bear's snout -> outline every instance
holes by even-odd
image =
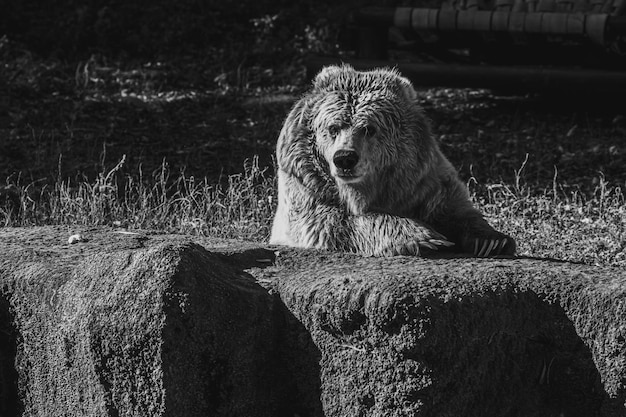
[[[334,164],[339,168],[345,170],[350,170],[354,168],[357,164],[359,160],[359,156],[358,156],[357,152],[350,150],[340,150],[334,153],[333,160]]]

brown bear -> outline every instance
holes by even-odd
[[[372,256],[417,255],[424,249],[448,248],[480,257],[515,254],[515,240],[493,229],[471,203],[467,189],[431,134],[429,125],[417,101],[417,95],[410,81],[393,69],[377,69],[361,72],[347,65],[325,67],[314,79],[312,88],[295,104],[286,119],[277,143],[278,185],[278,204],[270,240],[271,244],[354,252]]]

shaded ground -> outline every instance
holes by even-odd
[[[241,171],[245,159],[260,155],[260,166],[270,166],[275,142],[283,120],[292,103],[308,84],[302,67],[295,65],[278,75],[272,68],[255,67],[217,73],[207,58],[192,57],[167,61],[113,61],[95,55],[88,61],[68,63],[35,55],[17,45],[5,41],[0,50],[4,64],[0,80],[0,177],[23,183],[52,181],[57,176],[74,178],[79,173],[90,178],[113,167],[123,155],[127,155],[125,170],[136,176],[139,171],[148,176],[166,160],[173,173],[184,170],[187,175],[212,177]],[[528,160],[522,175],[525,183],[544,188],[552,184],[555,174],[559,183],[592,190],[602,175],[611,183],[623,184],[626,179],[624,138],[626,134],[624,111],[607,104],[607,98],[543,98],[500,96],[484,90],[430,89],[422,92],[422,102],[445,152],[466,180],[473,176],[480,183],[504,181],[512,183],[528,155]]]
[[[16,62],[12,77],[4,88],[0,126],[0,178],[22,172],[25,181],[49,180],[57,175],[72,176],[80,172],[92,177],[98,172],[117,163],[123,154],[127,155],[127,167],[136,173],[140,165],[148,175],[166,159],[174,171],[185,168],[188,174],[202,177],[239,172],[245,159],[259,154],[263,165],[269,165],[275,135],[290,103],[283,101],[270,105],[246,104],[246,94],[230,93],[225,85],[218,92],[212,80],[195,82],[186,78],[185,67],[173,67],[165,63],[144,63],[127,70],[104,63],[77,63],[78,76],[72,73],[73,68],[56,62],[35,62],[24,52],[28,62]],[[193,62],[192,71],[202,65]],[[25,69],[35,73],[25,75]]]
[[[123,173],[148,176],[166,160],[173,174],[184,169],[186,175],[215,177],[241,171],[244,159],[259,155],[261,166],[270,165],[276,136],[291,104],[307,86],[303,63],[306,54],[334,54],[345,37],[345,13],[357,5],[382,2],[283,1],[227,2],[184,0],[177,2],[144,0],[123,5],[107,0],[88,3],[66,0],[52,6],[39,0],[9,1],[0,22],[0,181],[50,183],[57,179],[83,174],[90,178],[113,167],[126,154]],[[592,191],[602,175],[613,184],[623,185],[626,180],[624,138],[626,134],[626,110],[611,104],[609,97],[581,98],[576,93],[543,101],[524,97],[498,96],[486,91],[436,89],[424,91],[422,102],[445,151],[466,181],[472,176],[481,184],[503,181],[514,185],[516,173],[528,158],[521,176],[527,184],[542,189],[551,185],[557,172],[559,185],[573,185]]]
[[[443,99],[424,104],[433,121],[443,148],[464,176],[473,173],[479,182],[488,182],[502,180],[512,183],[527,154],[528,162],[523,172],[523,178],[531,185],[544,186],[549,185],[558,173],[558,183],[587,187],[596,184],[600,175],[619,184],[624,184],[626,173],[623,168],[626,161],[623,139],[626,135],[625,111],[613,105],[614,101],[606,97],[583,97],[573,94],[569,96],[515,97],[492,95],[485,91],[463,91],[450,94],[445,90],[431,92],[434,97],[444,95]]]

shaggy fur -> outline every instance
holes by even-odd
[[[325,67],[315,78],[312,89],[296,103],[286,119],[277,144],[279,202],[269,243],[301,247],[356,252],[373,256],[417,255],[425,248],[433,250],[448,247],[478,256],[511,255],[515,250],[514,240],[492,228],[472,205],[466,188],[432,136],[412,84],[395,70],[383,69],[361,72],[345,65]]]

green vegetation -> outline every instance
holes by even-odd
[[[0,227],[56,224],[149,229],[263,241],[268,237],[276,196],[272,155],[275,141],[289,107],[307,85],[303,62],[306,53],[334,50],[338,23],[347,3],[332,9],[314,2],[285,7],[269,2],[207,3],[185,0],[175,11],[156,2],[141,2],[123,7],[104,1],[83,7],[72,0],[52,9],[20,6],[21,2],[10,2],[11,12],[0,18],[0,131],[0,216]],[[495,226],[518,239],[519,255],[554,258],[600,265],[626,265],[626,147],[626,121],[622,109],[611,108],[610,101],[499,96],[485,90],[425,89],[420,98],[444,151],[467,182],[476,203]],[[27,20],[44,26],[22,24]]]

